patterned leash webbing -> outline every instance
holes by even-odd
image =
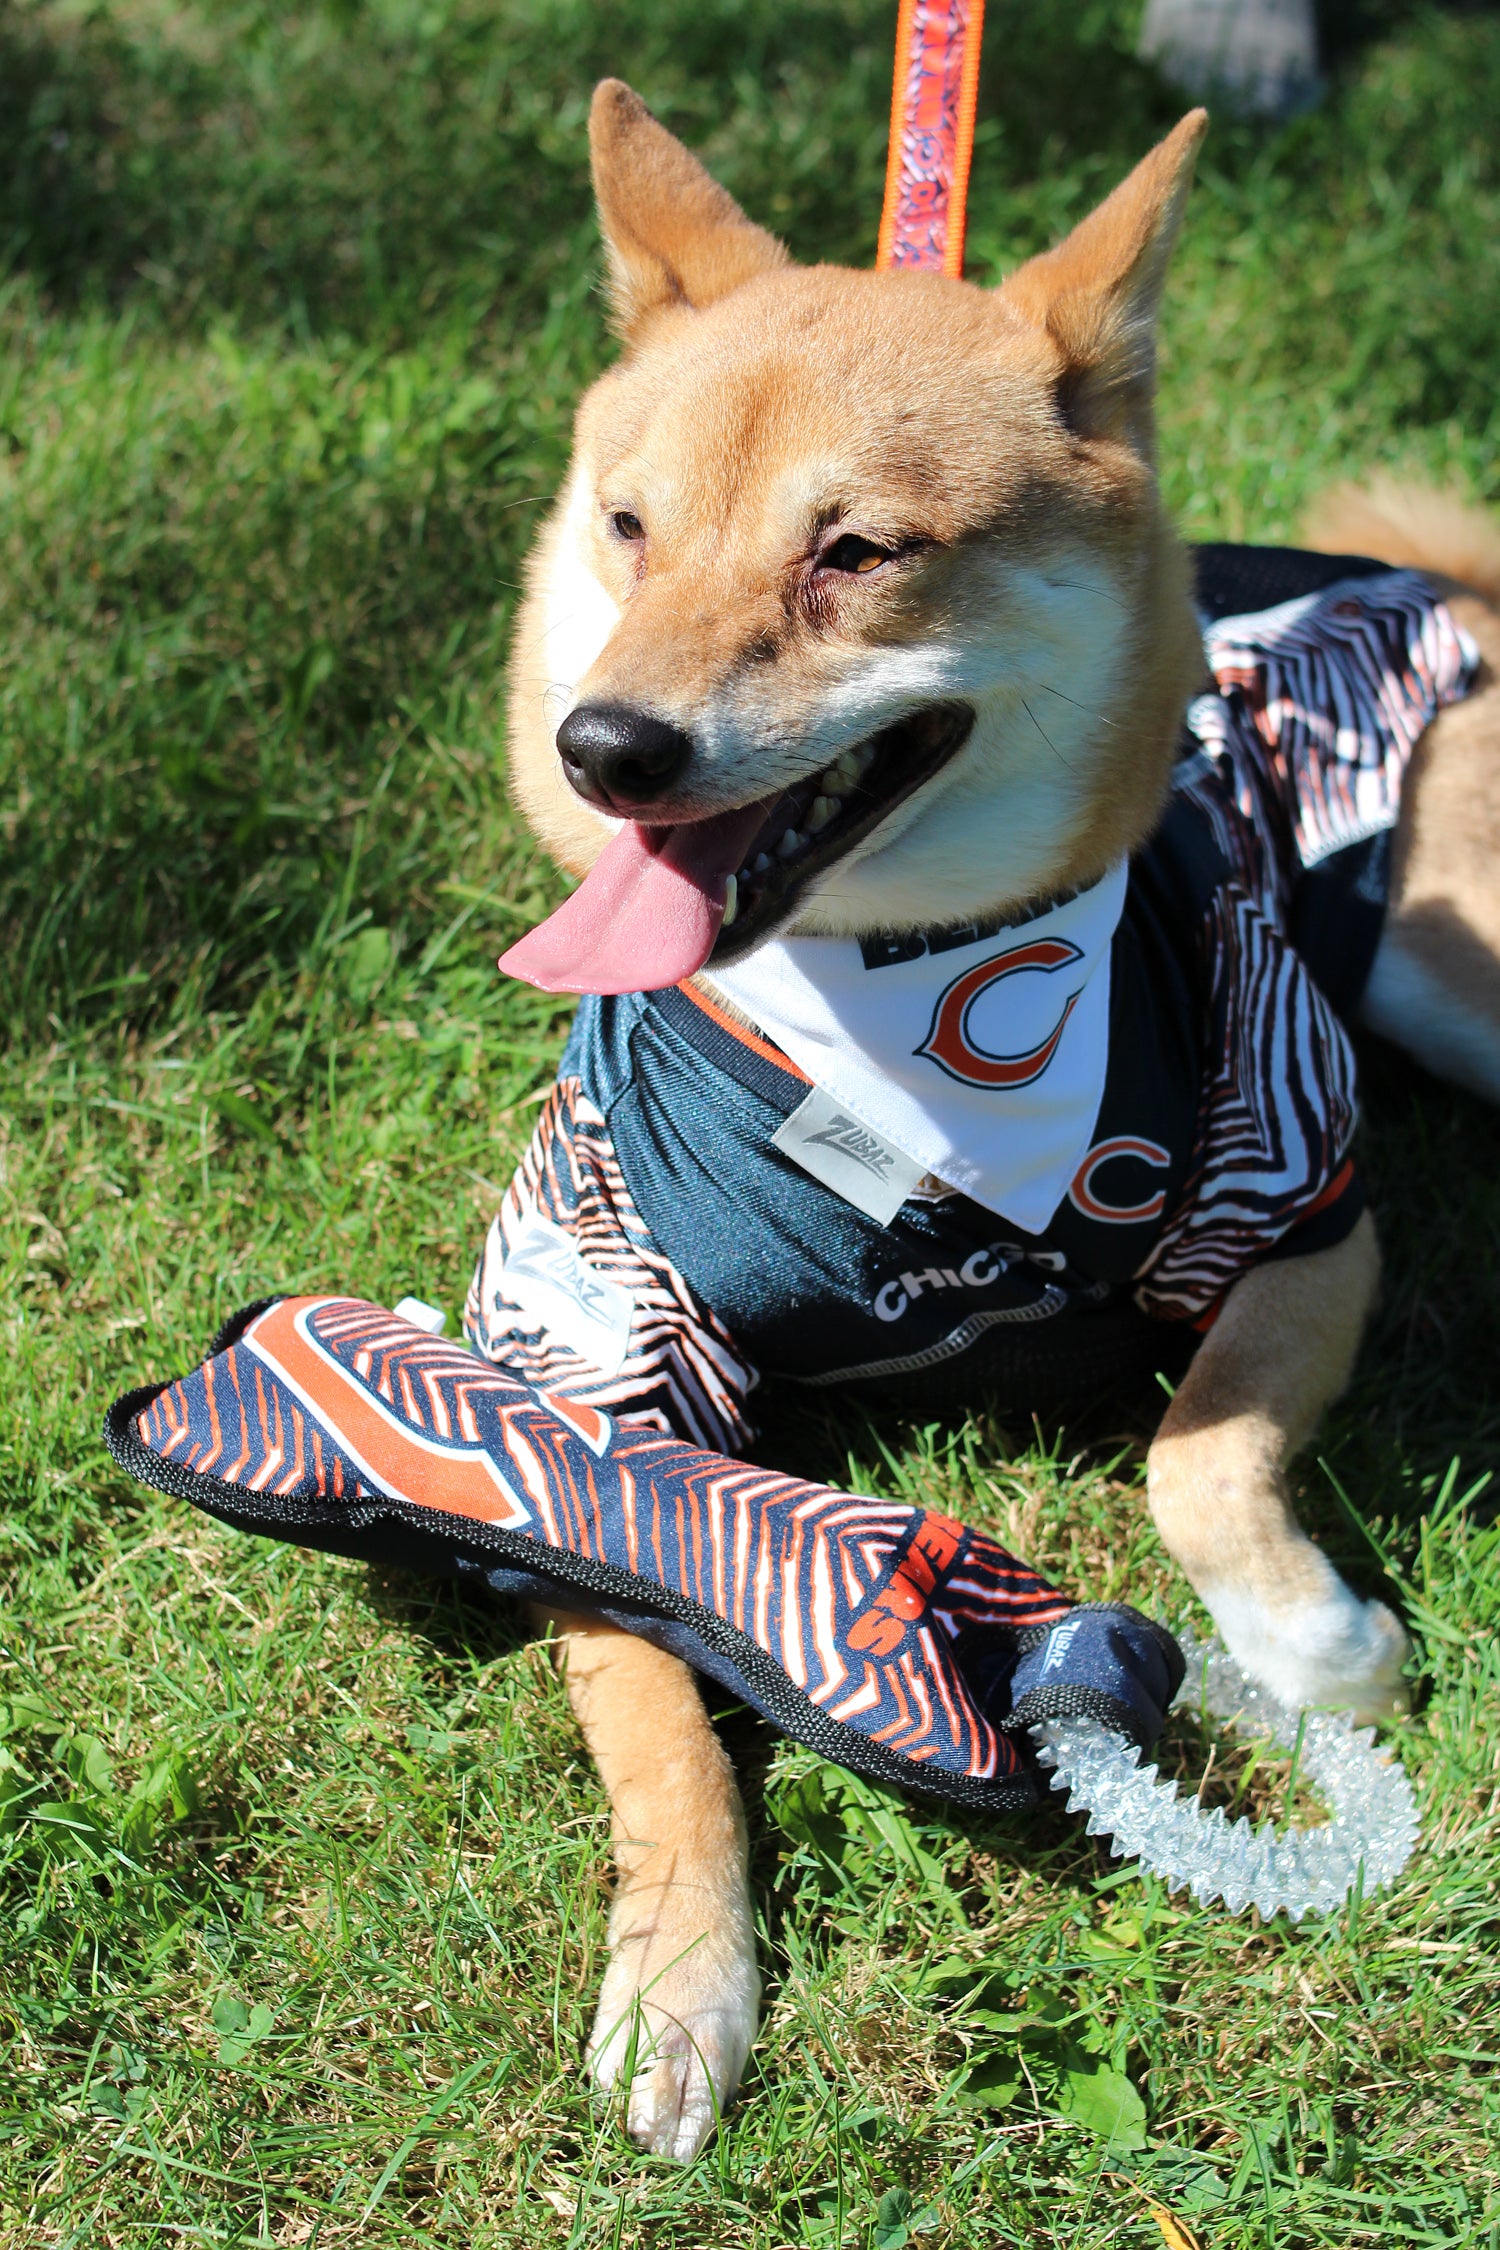
[[[876,267],[908,267],[938,271],[953,279],[962,277],[967,191],[973,142],[983,21],[983,0],[900,0],[887,179]]]

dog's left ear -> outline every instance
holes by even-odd
[[[1059,246],[1022,264],[1003,284],[996,300],[1033,326],[1044,328],[1063,356],[1057,396],[1065,419],[1083,436],[1127,438],[1148,455],[1152,448],[1151,405],[1155,376],[1155,329],[1165,277],[1208,116],[1204,109],[1191,112]]]
[[[618,329],[628,339],[651,313],[671,304],[706,307],[755,275],[788,264],[786,248],[750,220],[681,143],[658,122],[633,90],[619,80],[605,80],[595,89],[589,123],[594,186],[610,270],[611,292]]]

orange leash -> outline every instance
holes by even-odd
[[[967,193],[975,125],[984,0],[899,0],[887,181],[877,256],[877,268],[911,267],[939,271],[951,278],[962,277]]]

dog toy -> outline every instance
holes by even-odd
[[[1123,1604],[1076,1604],[984,1534],[936,1512],[836,1491],[689,1445],[525,1383],[432,1332],[441,1317],[411,1298],[397,1315],[354,1298],[273,1299],[235,1316],[191,1375],[120,1398],[106,1419],[105,1443],[129,1473],[238,1527],[369,1560],[484,1581],[500,1592],[600,1614],[682,1656],[797,1740],[867,1777],[980,1810],[1015,1810],[1039,1801],[1043,1768],[1099,1832],[1202,1899],[1299,1913],[1338,1905],[1364,1866],[1366,1887],[1393,1879],[1416,1830],[1406,1778],[1336,1719],[1304,1722],[1302,1764],[1338,1806],[1334,1824],[1277,1842],[1183,1802],[1140,1764],[1188,1670],[1181,1648],[1161,1626]],[[1218,1655],[1206,1661],[1202,1695],[1214,1716],[1242,1713],[1288,1740],[1298,1725]]]
[[[1264,1920],[1283,1910],[1291,1921],[1338,1910],[1359,1882],[1365,1894],[1395,1882],[1414,1849],[1419,1825],[1411,1786],[1399,1762],[1375,1748],[1373,1729],[1355,1730],[1349,1713],[1295,1712],[1250,1680],[1227,1653],[1212,1643],[1200,1650],[1190,1633],[1177,1635],[1187,1670],[1176,1703],[1199,1697],[1203,1713],[1285,1746],[1334,1810],[1332,1822],[1279,1836],[1178,1797],[1178,1783],[1158,1781],[1155,1766],[1141,1767],[1139,1747],[1089,1716],[1046,1720],[1031,1729],[1041,1766],[1052,1769],[1051,1789],[1068,1792],[1068,1810],[1088,1812],[1087,1833],[1108,1835],[1113,1856],[1134,1857],[1164,1879],[1170,1892],[1186,1886],[1203,1905],[1220,1899],[1232,1915],[1254,1904]]]
[[[1035,1803],[1039,1791],[1026,1728],[1047,1719],[1091,1715],[1144,1748],[1153,1743],[1184,1666],[1170,1634],[1125,1605],[1078,1605],[985,1535],[935,1511],[840,1492],[703,1449],[541,1388],[373,1304],[336,1297],[275,1299],[237,1315],[191,1375],[119,1399],[106,1419],[106,1445],[132,1475],[246,1530],[442,1575],[483,1579],[498,1592],[603,1615],[684,1657],[797,1740],[864,1775],[978,1809],[1013,1810]]]

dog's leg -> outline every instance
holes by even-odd
[[[1344,1242],[1322,1252],[1256,1267],[1233,1287],[1164,1418],[1148,1459],[1151,1508],[1166,1545],[1208,1607],[1229,1649],[1250,1675],[1293,1704],[1349,1705],[1365,1721],[1387,1716],[1405,1705],[1401,1669],[1407,1650],[1406,1636],[1388,1608],[1356,1597],[1296,1522],[1288,1495],[1287,1463],[1347,1381],[1377,1286],[1379,1264],[1373,1223],[1367,1213]]]
[[[610,1800],[618,1881],[610,1927],[611,1956],[588,2049],[589,2072],[602,2090],[619,2086],[633,2057],[627,2129],[641,2147],[686,2162],[696,2155],[736,2090],[756,2027],[759,1993],[743,1813],[731,1766],[711,1727],[692,1673],[681,1661],[615,1626],[570,1615],[536,1613],[558,1632],[570,1698]]]

